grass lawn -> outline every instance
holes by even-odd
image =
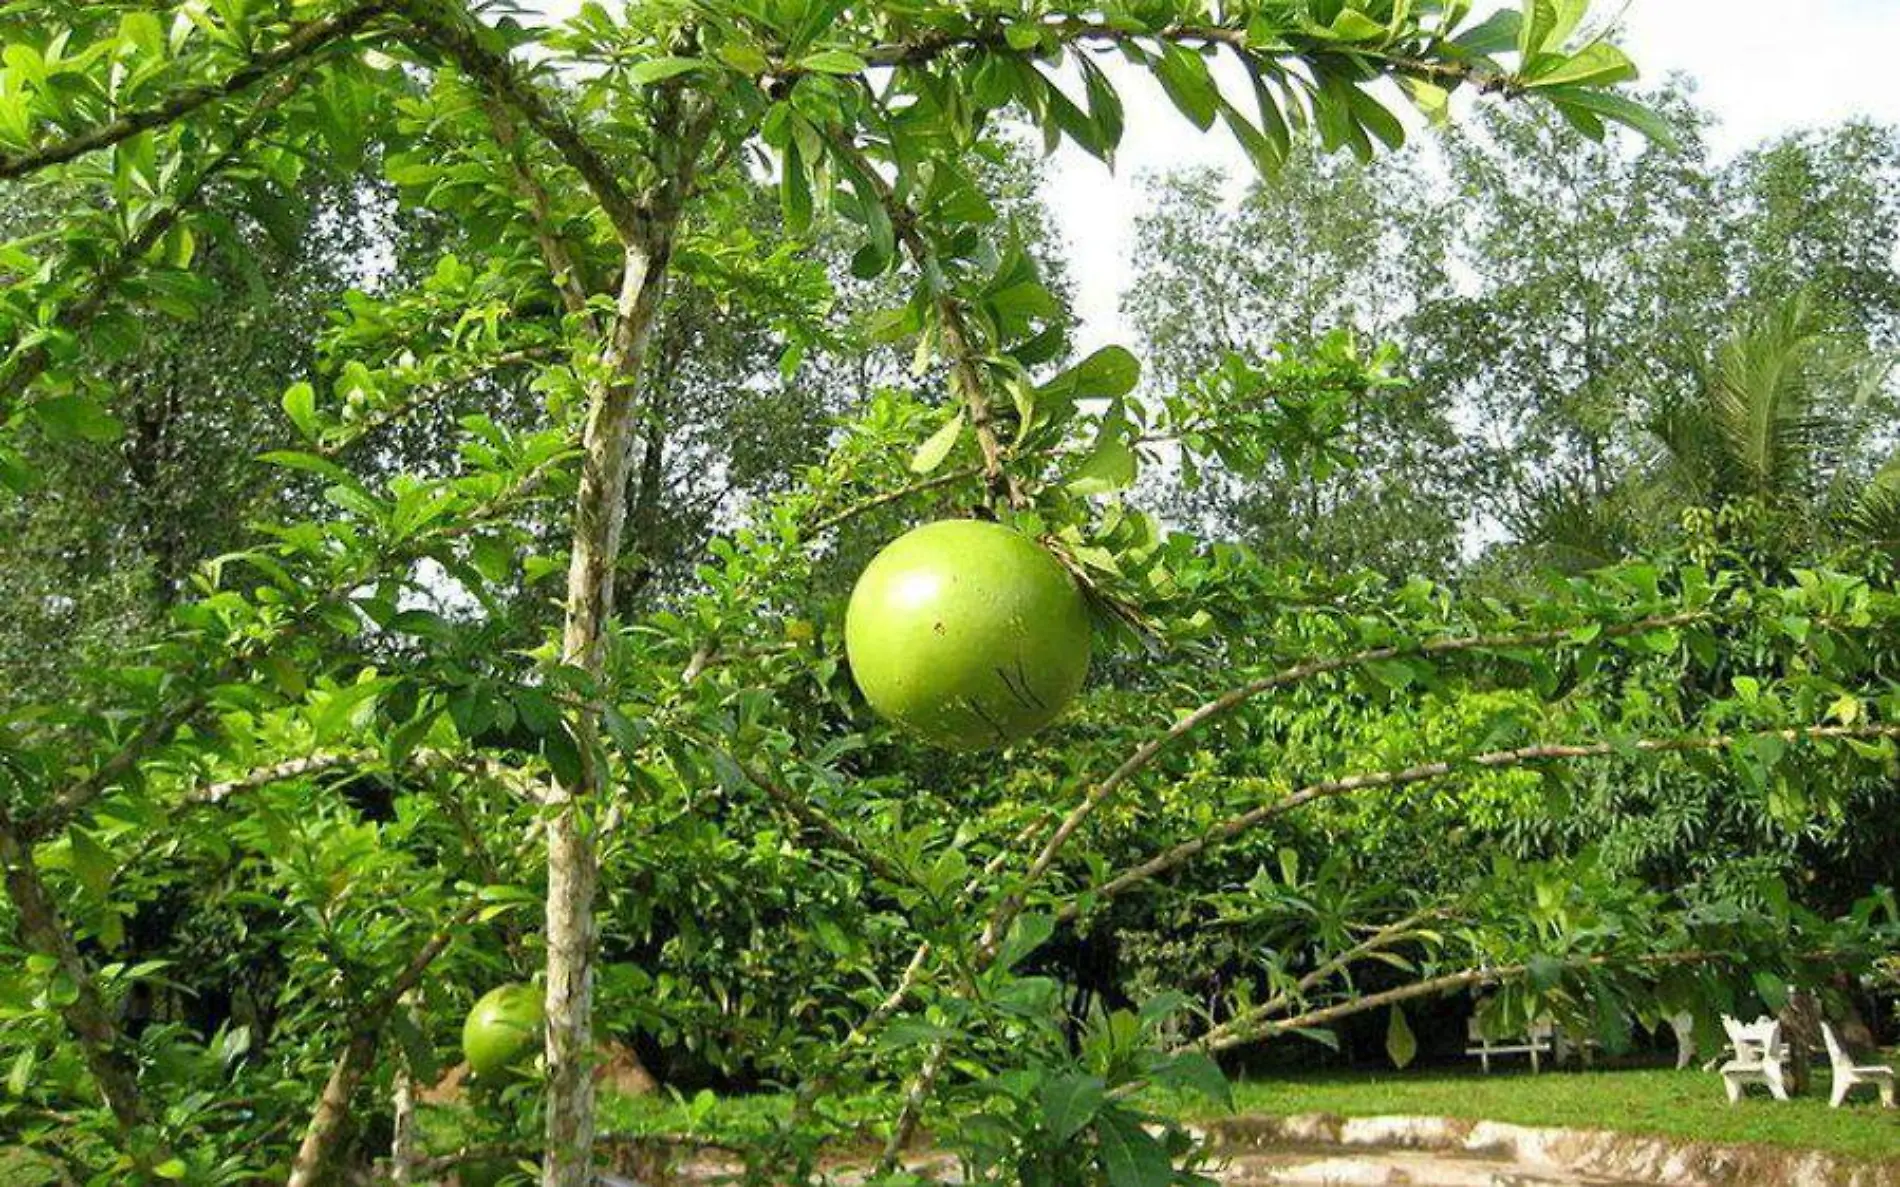
[[[1831,1153],[1857,1159],[1900,1164],[1900,1110],[1883,1110],[1863,1090],[1842,1110],[1827,1107],[1827,1071],[1818,1067],[1810,1094],[1784,1103],[1753,1090],[1738,1106],[1728,1106],[1718,1077],[1712,1072],[1654,1069],[1547,1072],[1534,1076],[1521,1069],[1484,1075],[1476,1070],[1428,1068],[1399,1072],[1341,1072],[1242,1082],[1234,1086],[1238,1113],[1260,1115],[1328,1113],[1346,1116],[1404,1115],[1445,1116],[1540,1126],[1602,1129],[1727,1144],[1758,1144]],[[694,1131],[707,1124],[729,1136],[765,1132],[790,1112],[790,1095],[730,1097],[704,1103],[707,1113],[663,1095],[636,1099],[609,1096],[602,1099],[602,1130],[622,1133]],[[45,1167],[16,1151],[0,1150],[0,1187],[38,1187],[52,1180]],[[843,1118],[874,1127],[895,1109],[889,1097],[832,1102]],[[1175,1106],[1189,1120],[1208,1121],[1219,1116],[1204,1100],[1149,1101],[1158,1112]],[[450,1116],[437,1114],[436,1124],[453,1125]]]
[[[1323,1073],[1237,1083],[1234,1092],[1239,1114],[1329,1113],[1347,1116],[1402,1115],[1446,1116],[1540,1126],[1602,1129],[1727,1144],[1757,1144],[1820,1151],[1863,1160],[1900,1162],[1900,1110],[1886,1110],[1863,1088],[1840,1111],[1827,1107],[1827,1069],[1818,1066],[1809,1095],[1780,1103],[1754,1088],[1739,1105],[1728,1106],[1719,1078],[1712,1072],[1651,1069],[1546,1072],[1533,1076],[1526,1070],[1497,1071],[1487,1077],[1476,1070],[1430,1068],[1407,1071]],[[603,1129],[632,1132],[692,1129],[687,1109],[665,1098],[603,1099]],[[789,1096],[721,1098],[712,1108],[717,1127],[731,1133],[764,1128],[789,1110]],[[846,1115],[871,1127],[888,1117],[895,1103],[885,1098],[838,1102]],[[1148,1102],[1158,1112],[1174,1109],[1191,1120],[1211,1120],[1220,1114],[1201,1097]]]
[[[1236,1084],[1236,1103],[1241,1114],[1428,1115],[1490,1120],[1535,1126],[1593,1128],[1733,1144],[1751,1143],[1823,1151],[1865,1160],[1900,1161],[1900,1110],[1883,1110],[1865,1088],[1858,1091],[1841,1110],[1827,1107],[1827,1069],[1818,1067],[1809,1095],[1780,1103],[1753,1088],[1741,1103],[1731,1107],[1714,1072],[1666,1069],[1493,1073],[1435,1068],[1403,1072],[1326,1074]],[[1211,1117],[1204,1103],[1184,1106],[1191,1117]]]

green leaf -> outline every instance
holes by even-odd
[[[1040,948],[1054,934],[1055,922],[1048,914],[1027,913],[1017,916],[991,965],[994,971],[1005,972]]]
[[[29,494],[40,485],[40,474],[18,454],[8,450],[0,449],[0,485],[17,495]]]
[[[964,412],[958,411],[926,440],[917,450],[910,463],[910,471],[919,474],[928,474],[939,468],[960,439],[965,423]]]
[[[1561,984],[1566,969],[1563,961],[1549,954],[1536,954],[1527,961],[1527,972],[1529,981],[1533,988],[1540,992],[1548,992]]]
[[[316,412],[315,390],[309,382],[298,382],[287,389],[282,399],[283,410],[304,438],[314,440],[318,438],[321,428]]]
[[[1040,390],[1047,394],[1077,399],[1111,399],[1128,394],[1137,386],[1141,373],[1140,363],[1131,352],[1120,346],[1110,346],[1099,350],[1043,385]]]
[[[566,787],[579,786],[583,772],[582,753],[579,745],[564,720],[558,726],[545,732],[541,739],[542,753],[556,779]]]
[[[17,1098],[25,1095],[32,1083],[32,1076],[37,1060],[37,1051],[32,1047],[27,1047],[19,1052],[12,1065],[6,1081],[6,1086],[9,1094]]]
[[[1118,429],[1105,426],[1092,452],[1072,474],[1068,483],[1070,489],[1080,495],[1101,495],[1125,489],[1134,484],[1138,474],[1138,459],[1134,450],[1120,437]]]
[[[1354,8],[1345,8],[1334,20],[1330,28],[1335,37],[1344,41],[1362,42],[1383,38],[1387,32],[1386,26]]]
[[[1066,1142],[1091,1123],[1106,1100],[1106,1083],[1100,1076],[1073,1073],[1053,1078],[1045,1082],[1042,1092],[1043,1122],[1057,1141]]]
[[[1004,28],[1005,43],[1013,50],[1023,52],[1039,48],[1042,42],[1043,33],[1041,25],[1034,21],[1021,21]]]
[[[1155,66],[1156,76],[1169,97],[1197,128],[1205,130],[1211,127],[1218,113],[1220,97],[1217,86],[1204,60],[1197,52],[1170,42],[1163,44]]]
[[[1578,109],[1630,127],[1666,148],[1677,149],[1679,144],[1674,128],[1657,112],[1641,104],[1618,95],[1572,86],[1555,86],[1540,89],[1540,94],[1561,107]]]
[[[406,1009],[398,1009],[390,1015],[390,1025],[402,1050],[411,1076],[416,1081],[425,1084],[435,1083],[439,1079],[440,1071],[433,1047]]]
[[[790,138],[783,149],[780,194],[782,211],[788,233],[798,237],[810,229],[813,215],[813,198],[797,138]]]
[[[1101,1113],[1096,1123],[1098,1161],[1110,1187],[1168,1187],[1174,1180],[1174,1167],[1167,1151],[1156,1138],[1147,1132],[1139,1119],[1120,1109],[1111,1109]]]
[[[628,72],[628,79],[636,85],[648,85],[704,68],[709,64],[704,59],[678,56],[664,56],[637,63]]]
[[[95,401],[84,396],[59,396],[38,401],[31,406],[34,415],[48,435],[57,440],[70,441],[84,441],[97,444],[109,443],[118,440],[123,432],[123,425]]]
[[[1528,85],[1538,89],[1567,84],[1576,85],[1607,86],[1632,80],[1638,77],[1637,67],[1622,50],[1606,42],[1596,42],[1567,57],[1552,59],[1550,67],[1539,69],[1528,81]]]
[[[110,852],[101,845],[90,832],[75,826],[69,830],[73,874],[93,896],[102,899],[108,894],[116,869],[116,864]]]
[[[1357,86],[1348,84],[1345,91],[1350,112],[1357,121],[1389,148],[1395,150],[1403,147],[1406,138],[1402,123],[1387,109],[1369,94]]]
[[[1123,106],[1119,95],[1103,70],[1091,59],[1083,55],[1077,59],[1084,78],[1090,117],[1100,131],[1101,138],[1110,153],[1118,146],[1123,136],[1125,123]]]
[[[1523,0],[1523,17],[1519,25],[1516,47],[1520,57],[1527,59],[1541,51],[1551,38],[1558,21],[1557,0]]]
[[[188,1172],[189,1168],[185,1162],[177,1158],[172,1158],[158,1164],[153,1169],[153,1173],[159,1177],[170,1180],[182,1180]]]
[[[1195,1092],[1215,1104],[1231,1110],[1234,1106],[1232,1085],[1215,1060],[1204,1051],[1188,1050],[1173,1057],[1152,1072],[1151,1077],[1158,1083]]]
[[[148,10],[134,10],[121,17],[119,28],[119,40],[121,45],[135,50],[149,58],[162,58],[166,46],[164,32],[158,17]]]
[[[1788,1005],[1790,992],[1786,982],[1777,974],[1769,970],[1756,970],[1751,977],[1756,992],[1771,1013],[1778,1013]]]
[[[762,51],[754,46],[742,43],[735,43],[721,46],[716,52],[721,61],[733,69],[743,74],[758,75],[767,72],[770,68],[770,61]]]
[[[1410,1065],[1417,1055],[1417,1040],[1401,1007],[1394,1005],[1390,1009],[1385,1040],[1385,1050],[1395,1067],[1402,1069]]]
[[[1507,51],[1517,45],[1523,22],[1522,14],[1516,11],[1502,10],[1492,14],[1489,18],[1452,39],[1453,44],[1476,55],[1488,56]]]
[[[812,54],[801,59],[798,64],[803,69],[817,73],[836,75],[850,75],[863,73],[869,69],[869,64],[857,54],[838,49],[829,49]]]
[[[1451,94],[1446,89],[1423,79],[1405,77],[1398,80],[1399,85],[1418,111],[1435,127],[1443,127],[1450,121],[1449,103]]]

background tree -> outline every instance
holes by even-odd
[[[1674,130],[1671,145],[1633,139],[1591,140],[1553,114],[1522,106],[1488,107],[1432,145],[1365,165],[1341,158],[1253,189],[1232,209],[1206,174],[1163,179],[1140,233],[1144,265],[1127,310],[1170,382],[1236,349],[1255,353],[1346,327],[1397,343],[1411,387],[1386,393],[1361,469],[1342,475],[1327,514],[1288,515],[1272,509],[1302,506],[1288,479],[1212,484],[1183,503],[1265,549],[1296,541],[1305,555],[1392,572],[1450,571],[1482,546],[1497,549],[1487,571],[1507,575],[1543,563],[1580,571],[1680,537],[1680,502],[1657,501],[1654,424],[1699,401],[1719,363],[1714,345],[1805,293],[1809,324],[1835,355],[1862,355],[1871,367],[1892,348],[1896,142],[1892,130],[1859,124],[1785,138],[1722,164],[1711,160],[1701,132],[1707,118],[1680,89],[1653,97]],[[1852,468],[1864,479],[1883,465],[1893,443],[1861,432]],[[1842,411],[1860,398],[1877,423],[1885,392],[1841,394]],[[1226,321],[1181,310],[1235,309]],[[1325,536],[1347,530],[1342,548]]]

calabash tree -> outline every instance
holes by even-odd
[[[419,287],[351,296],[324,340],[324,382],[288,384],[283,408],[306,442],[272,460],[322,491],[335,515],[268,527],[259,546],[208,561],[166,641],[94,682],[99,699],[49,708],[11,724],[0,853],[20,942],[105,1109],[103,1174],[211,1180],[245,1173],[194,1141],[240,1120],[155,1100],[151,1053],[125,1033],[117,1000],[158,970],[101,961],[141,837],[176,838],[178,859],[212,848],[202,816],[223,811],[280,903],[294,989],[311,1004],[290,1078],[322,1081],[287,1171],[292,1184],[322,1179],[391,1039],[411,1077],[430,1064],[415,1002],[448,969],[499,927],[514,958],[538,943],[545,968],[544,1182],[587,1183],[595,1150],[595,986],[602,862],[634,865],[675,795],[735,830],[788,819],[908,949],[829,1059],[785,1043],[811,1073],[798,1095],[801,1120],[848,1074],[907,1082],[882,1162],[892,1174],[927,1108],[949,1099],[972,1162],[999,1181],[1174,1182],[1186,1137],[1153,1138],[1130,1102],[1146,1085],[1208,1083],[1208,1051],[1492,977],[1565,993],[1570,973],[1689,965],[1719,957],[1646,901],[1568,964],[1474,912],[1463,946],[1443,939],[1436,909],[1409,904],[1187,1042],[1160,1033],[1164,1010],[1096,1019],[1075,1067],[1049,1021],[1050,985],[1020,968],[1055,932],[1293,810],[1363,791],[1567,760],[1737,751],[1766,780],[1789,748],[1880,762],[1893,728],[1845,683],[1876,678],[1861,664],[1683,718],[1553,715],[1547,728],[1605,727],[1610,739],[1526,739],[1395,764],[1265,788],[1209,768],[1233,815],[1178,819],[1175,838],[1112,868],[1070,852],[1140,781],[1211,753],[1192,744],[1272,693],[1362,670],[1391,688],[1518,663],[1554,689],[1570,668],[1712,645],[1731,620],[1760,629],[1758,601],[1654,575],[1579,587],[1539,609],[1451,614],[1434,594],[1367,595],[1299,624],[1242,612],[1291,588],[1176,537],[1114,500],[1161,441],[1242,467],[1264,453],[1335,464],[1339,396],[1376,394],[1388,376],[1342,342],[1318,360],[1232,361],[1154,408],[1134,400],[1136,360],[1113,347],[1065,367],[1059,308],[985,195],[973,157],[1005,118],[1109,160],[1123,129],[1112,57],[1154,76],[1190,127],[1224,126],[1269,170],[1299,125],[1362,155],[1404,138],[1394,94],[1439,117],[1457,90],[1551,103],[1586,131],[1655,121],[1611,89],[1634,73],[1620,51],[1585,33],[1582,0],[1541,1],[1473,23],[1468,3],[853,5],[815,0],[588,5],[560,26],[444,0],[156,5],[43,2],[10,6],[0,98],[0,180],[84,194],[53,230],[10,255],[0,410],[12,432],[114,433],[95,350],[204,303],[195,245],[239,219],[267,220],[308,170],[380,169],[406,204],[452,228],[453,248]],[[877,769],[847,761],[870,738],[892,771],[916,770],[918,751],[859,718],[840,736],[836,630],[805,619],[829,535],[948,492],[1042,540],[1096,599],[1103,636],[1184,650],[1194,681],[1145,690],[1141,738],[1110,728],[1052,757],[1015,750],[975,848],[941,827],[907,827]],[[657,398],[649,348],[670,285],[770,314],[796,358],[825,332],[826,303],[786,255],[735,239],[720,215],[769,177],[792,242],[825,218],[850,228],[858,276],[903,275],[909,296],[872,328],[943,378],[943,401],[877,400],[819,468],[710,555],[693,597],[646,622],[615,623],[634,442]],[[455,474],[367,480],[339,462],[444,394],[529,383],[547,412],[529,425],[469,416]],[[1891,616],[1891,598],[1825,580],[1786,595],[1803,638],[1840,635],[1839,656]],[[1457,965],[1395,999],[1314,1000],[1339,975],[1404,943]],[[363,776],[415,790],[384,831],[334,820],[323,796]],[[1811,938],[1789,927],[1756,936],[1731,919],[1722,953]],[[1584,928],[1564,907],[1576,883],[1545,879],[1546,929]],[[568,536],[550,556],[531,528],[559,505]],[[540,884],[540,927],[519,927],[520,883]],[[988,1097],[968,1096],[981,1068],[1021,1071]],[[1196,708],[1166,710],[1212,678],[1230,682]],[[907,1041],[858,1051],[889,1028]]]

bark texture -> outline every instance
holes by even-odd
[[[313,1187],[320,1182],[331,1160],[331,1155],[348,1120],[351,1101],[359,1084],[373,1064],[379,1041],[380,1027],[366,1021],[354,1030],[320,1095],[286,1181],[286,1187]]]
[[[14,905],[21,942],[27,949],[54,960],[59,973],[73,986],[72,1001],[59,1008],[62,1018],[79,1043],[88,1068],[121,1131],[127,1134],[143,1125],[145,1117],[134,1065],[122,1049],[118,1027],[99,993],[94,980],[33,861],[30,845],[23,842],[5,808],[0,806],[0,861],[7,893]]]

